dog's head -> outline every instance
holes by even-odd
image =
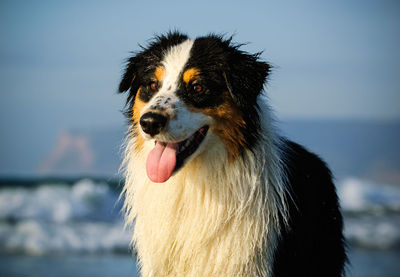
[[[128,107],[127,113],[133,125],[133,132],[136,137],[136,151],[143,151],[145,145],[151,145],[152,150],[148,153],[146,165],[148,177],[154,182],[163,182],[169,179],[171,175],[181,169],[185,164],[211,147],[206,145],[219,143],[224,147],[230,159],[235,159],[246,149],[252,149],[259,137],[259,116],[257,104],[257,98],[262,89],[270,68],[267,63],[259,61],[258,54],[249,54],[239,49],[240,45],[231,44],[231,39],[225,39],[221,36],[211,35],[192,40],[180,33],[170,33],[164,36],[158,36],[146,47],[129,59],[119,88],[120,92],[129,91],[127,103]]]

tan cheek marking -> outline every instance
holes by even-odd
[[[156,69],[154,75],[155,73],[155,77],[158,81],[162,81],[164,77],[165,72],[164,71],[164,67],[160,66],[159,65]]]
[[[200,70],[196,68],[191,68],[187,70],[186,70],[183,75],[183,81],[188,84],[189,82],[199,76],[200,72]]]
[[[141,112],[146,104],[146,103],[141,100],[140,101],[139,95],[141,88],[138,89],[135,99],[135,102],[133,108],[133,115],[132,119],[136,126],[134,130],[137,140],[135,145],[135,149],[136,151],[140,151],[142,149],[144,142],[143,138],[140,134],[139,128]]]
[[[225,99],[226,99],[224,103],[215,108],[195,109],[196,112],[201,112],[213,118],[215,123],[212,127],[215,134],[224,142],[228,149],[228,153],[230,161],[232,161],[240,156],[240,149],[245,146],[245,138],[243,134],[240,129],[246,125],[240,111],[237,107],[232,98],[226,93]]]

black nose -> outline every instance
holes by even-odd
[[[140,120],[140,124],[144,132],[152,136],[159,134],[161,131],[165,126],[167,122],[167,117],[164,116],[158,113],[150,112],[148,112],[141,116]]]

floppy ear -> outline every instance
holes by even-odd
[[[255,104],[257,97],[262,90],[267,77],[270,71],[271,66],[267,63],[258,60],[260,53],[252,55],[239,50],[237,47],[234,47],[228,58],[228,65],[225,70],[224,75],[228,90],[239,107],[245,108]]]
[[[260,135],[259,131],[259,114],[257,108],[257,98],[263,89],[264,84],[269,73],[271,66],[267,63],[258,60],[260,53],[252,55],[239,50],[238,49],[239,46],[231,46],[232,53],[231,51],[228,58],[228,62],[224,70],[224,76],[228,90],[234,101],[242,113],[243,118],[246,124],[241,131],[245,135],[247,147],[252,150],[255,144],[256,145]]]
[[[126,104],[130,107],[133,106],[137,92],[140,86],[140,68],[141,68],[140,64],[143,59],[141,54],[132,57],[127,60],[127,64],[121,81],[119,85],[119,92],[121,93],[125,92],[129,90],[129,93],[127,97]],[[131,110],[132,109],[128,108],[125,113],[130,119],[131,115]]]
[[[121,93],[127,91],[132,85],[137,76],[137,70],[138,58],[134,56],[128,59],[127,62],[126,68],[121,81],[119,85],[119,92]]]

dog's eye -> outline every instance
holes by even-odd
[[[197,93],[201,93],[204,89],[202,85],[198,84],[193,84],[192,86],[192,90]]]
[[[156,91],[158,88],[158,83],[156,82],[151,82],[149,85],[150,90],[152,91]]]

